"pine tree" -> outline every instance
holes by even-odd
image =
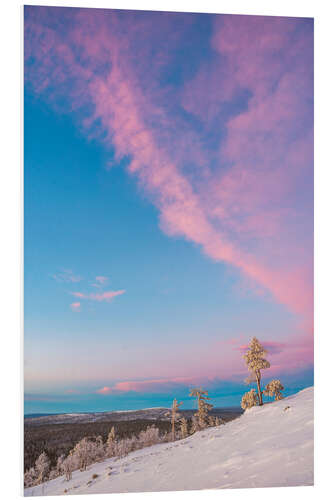
[[[167,414],[171,415],[171,421],[172,431],[171,429],[172,441],[176,440],[175,439],[175,429],[176,423],[179,419],[181,416],[179,412],[178,414],[179,407],[184,403],[182,402],[178,402],[176,398],[173,401],[172,407],[171,410],[172,411]]]
[[[209,416],[208,419],[208,425],[211,427],[215,426],[215,418],[213,416]]]
[[[90,447],[90,461],[92,462],[96,462],[100,461],[105,458],[105,448],[103,442],[102,436],[98,436],[91,442]]]
[[[183,439],[187,437],[188,435],[188,423],[186,418],[184,417],[183,416],[180,420],[180,426],[181,438]]]
[[[258,401],[258,396],[255,390],[253,389],[251,389],[251,390],[243,395],[241,403],[241,407],[245,410],[257,405]]]
[[[195,414],[193,417],[192,415],[191,421],[190,434],[193,434],[201,429],[199,424],[199,420],[197,416]]]
[[[263,405],[261,386],[261,370],[269,368],[270,364],[264,357],[267,352],[264,348],[260,343],[256,337],[253,337],[250,342],[249,349],[243,357],[250,372],[250,376],[247,380],[248,383],[255,380],[257,387],[257,392],[259,404],[260,406]]]
[[[30,487],[36,485],[37,475],[34,467],[32,467],[24,473],[24,487]]]
[[[263,391],[265,395],[272,397],[274,397],[275,400],[279,400],[283,399],[283,395],[281,391],[285,390],[280,380],[276,379],[274,379],[267,384],[265,390]]]
[[[87,466],[94,461],[94,451],[95,447],[93,442],[86,437],[85,437],[77,443],[72,451],[73,457],[78,461],[78,466],[81,471],[86,470]]]
[[[62,461],[60,465],[62,471],[65,475],[66,480],[69,481],[72,477],[72,473],[77,467],[78,469],[78,462],[73,452],[75,450],[71,450],[68,456],[63,460]]]
[[[217,415],[215,418],[215,426],[218,426],[226,423],[224,421],[223,419],[218,417]]]
[[[208,396],[208,392],[204,390],[201,388],[195,388],[190,391],[190,396],[193,397],[197,397],[198,411],[195,415],[198,419],[198,424],[201,429],[207,426],[207,418],[209,410],[214,406],[206,402],[210,399]]]
[[[159,442],[160,439],[159,434],[159,429],[153,425],[152,426],[148,426],[146,430],[140,432],[139,435],[138,440],[139,438],[140,447],[143,447],[150,446]]]
[[[108,457],[112,457],[114,455],[115,451],[116,436],[116,432],[114,426],[113,426],[109,432],[106,444],[106,453]]]
[[[36,480],[36,484],[39,484],[43,482],[47,479],[50,469],[50,461],[46,453],[42,452],[38,458],[35,463],[35,470],[37,478]]]

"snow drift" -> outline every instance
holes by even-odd
[[[239,418],[221,426],[209,428],[180,441],[156,445],[136,451],[121,459],[111,459],[92,465],[85,472],[75,471],[71,480],[66,482],[63,476],[25,490],[25,496],[72,494],[105,493],[232,488],[313,485],[313,386],[285,399],[248,410]]]

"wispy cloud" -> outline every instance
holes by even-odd
[[[81,310],[81,303],[79,302],[73,302],[75,303],[71,303],[70,306],[73,312],[80,312]]]
[[[115,148],[115,162],[126,156],[131,159],[128,169],[159,211],[161,229],[170,236],[179,236],[201,247],[204,254],[215,261],[227,263],[267,290],[275,301],[312,320],[313,308],[312,216],[313,204],[312,196],[313,76],[312,60],[313,32],[311,20],[249,16],[218,16],[214,18],[211,48],[214,53],[214,69],[205,61],[201,61],[194,76],[171,93],[152,82],[159,82],[169,69],[170,53],[163,45],[152,60],[150,48],[156,39],[160,40],[162,29],[166,39],[178,40],[181,35],[172,15],[164,15],[157,31],[152,30],[145,41],[138,34],[138,21],[141,30],[152,26],[151,19],[134,12],[126,16],[113,11],[100,13],[81,10],[75,15],[71,13],[71,28],[63,34],[58,32],[57,23],[52,28],[52,10],[44,11],[36,18],[31,17],[26,24],[26,78],[38,93],[43,93],[55,106],[66,96],[71,111],[84,107],[94,110],[81,124],[88,135],[98,135]],[[216,146],[208,148],[207,139],[216,129],[227,131],[216,138]],[[199,127],[183,118],[184,110],[201,123]],[[101,294],[84,297],[101,301],[114,298]],[[144,68],[149,68],[150,79],[144,76]],[[232,116],[222,110],[234,107]],[[184,163],[195,165],[193,169],[184,168]],[[182,16],[190,25],[192,17]],[[240,98],[245,104],[237,109]]]
[[[75,275],[72,270],[70,270],[64,269],[59,272],[52,275],[52,276],[55,280],[59,282],[70,283],[76,283],[82,281],[82,277],[78,275]]]
[[[109,278],[105,276],[97,276],[96,275],[95,280],[92,284],[91,282],[91,286],[98,288],[103,288],[103,287],[109,280]]]
[[[140,381],[130,381],[118,382],[113,387],[105,386],[95,392],[105,395],[122,392],[168,392],[178,386],[189,386],[195,383],[196,379],[192,377],[173,377],[175,378],[161,379],[155,379]]]
[[[109,302],[117,296],[124,294],[127,290],[119,290],[115,291],[107,291],[100,293],[92,293],[86,294],[79,292],[71,292],[72,295],[79,298],[94,301],[102,302],[104,301]]]
[[[108,277],[102,276],[96,276],[95,280],[99,283],[102,284],[106,283],[108,281]]]
[[[78,298],[86,298],[85,294],[84,294],[80,292],[70,292],[71,294],[72,295]]]

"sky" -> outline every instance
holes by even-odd
[[[248,372],[242,357],[251,337],[257,336],[267,350],[271,368],[263,372],[264,382],[279,377],[289,394],[313,384],[313,19],[25,6],[24,13],[24,210],[24,233],[25,413],[118,410],[170,405],[176,396],[190,409],[194,404],[188,396],[189,388],[200,385],[208,390],[215,406],[239,405]]]

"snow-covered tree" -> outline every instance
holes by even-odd
[[[30,487],[36,485],[37,475],[34,467],[32,467],[24,473],[24,487]]]
[[[191,419],[190,434],[193,434],[201,429],[199,422],[199,419],[195,414]]]
[[[78,461],[76,456],[74,454],[72,449],[69,454],[65,459],[61,460],[60,464],[59,465],[62,472],[65,476],[66,480],[69,481],[72,477],[72,472],[78,468],[79,466]]]
[[[190,397],[197,397],[198,411],[195,415],[198,419],[199,426],[201,429],[207,426],[207,419],[209,410],[214,406],[210,404],[206,401],[211,399],[208,396],[208,392],[200,388],[195,388],[190,391]]]
[[[283,395],[282,392],[284,388],[280,380],[276,379],[274,379],[267,384],[265,389],[263,392],[266,396],[274,397],[275,400],[279,400],[283,399]]]
[[[187,437],[188,435],[188,423],[186,418],[184,417],[183,416],[180,420],[180,428],[181,438],[183,439]]]
[[[241,403],[241,407],[245,410],[254,406],[258,404],[258,396],[255,390],[253,389],[251,389],[251,390],[243,395]]]
[[[208,419],[208,424],[211,428],[212,427],[216,425],[215,422],[216,422],[215,417],[211,416],[209,416]]]
[[[91,443],[91,450],[90,461],[93,462],[97,462],[103,460],[105,457],[105,448],[103,442],[103,440],[101,436],[97,436],[97,438],[92,440]]]
[[[249,371],[250,371],[250,376],[247,382],[255,381],[257,385],[257,392],[259,405],[263,405],[261,386],[261,371],[270,367],[270,363],[263,357],[267,354],[267,352],[255,336],[253,337],[250,342],[248,351],[245,353],[244,358]]]
[[[93,442],[86,437],[82,438],[75,446],[72,453],[73,457],[77,460],[78,466],[81,471],[86,470],[87,466],[94,461],[94,446]]]
[[[172,441],[174,441],[176,436],[175,431],[176,422],[180,419],[181,415],[182,414],[178,413],[179,407],[184,403],[182,402],[178,402],[176,398],[175,398],[172,405],[171,412],[169,412],[169,415],[171,415],[171,427]]]
[[[108,435],[108,436],[105,449],[106,455],[107,457],[111,457],[115,455],[115,450],[116,436],[116,432],[114,426],[113,426],[110,431]]]
[[[141,446],[139,446],[139,441],[135,436],[131,436],[133,437],[121,439],[114,442],[114,456],[121,458],[125,456],[132,451],[133,451]]]
[[[57,459],[56,469],[58,473],[58,475],[60,475],[64,472],[63,471],[62,465],[65,459],[66,458],[64,454],[61,454]]]
[[[56,468],[52,468],[50,471],[48,478],[48,480],[52,480],[57,478],[58,476],[59,478],[59,474]]]
[[[35,470],[37,478],[36,479],[35,484],[39,484],[45,481],[48,477],[48,476],[50,469],[50,461],[46,453],[42,452],[38,458],[35,463]]]
[[[150,446],[159,442],[160,438],[159,437],[159,429],[153,425],[152,426],[148,426],[146,430],[140,432],[138,437],[139,441],[140,447],[143,447]]]

